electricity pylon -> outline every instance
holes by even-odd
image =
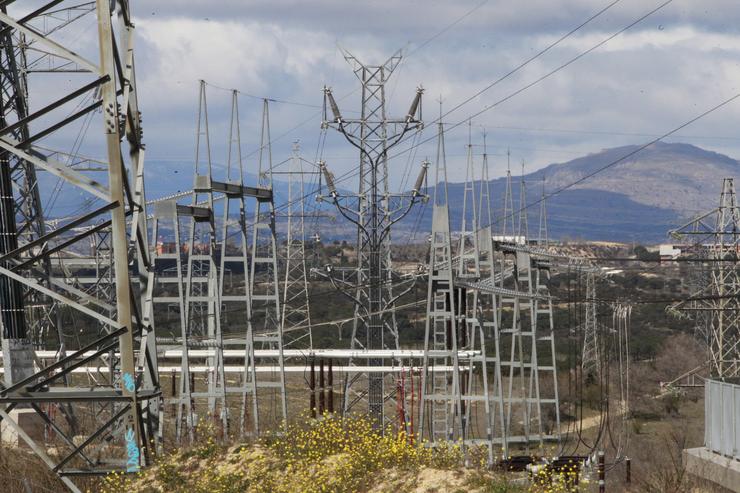
[[[50,103],[18,121],[6,119],[0,133],[0,146],[6,157],[0,160],[0,167],[10,167],[20,159],[61,179],[64,184],[85,195],[83,212],[63,222],[54,230],[4,253],[0,279],[9,279],[50,298],[86,319],[74,328],[84,342],[70,354],[1,390],[0,397],[2,423],[10,427],[61,479],[71,491],[80,491],[71,478],[91,474],[106,474],[113,471],[136,471],[152,459],[159,430],[159,387],[156,363],[156,343],[147,317],[148,309],[142,299],[148,291],[149,267],[143,182],[144,147],[137,99],[133,42],[134,31],[129,3],[124,0],[90,2],[87,12],[97,17],[97,36],[80,38],[79,32],[69,32],[82,23],[62,23],[65,36],[31,27],[52,9],[74,8],[77,4],[52,2],[18,19],[0,11],[0,26],[7,34],[4,57],[17,56],[17,50],[7,45],[7,40],[23,36],[28,45],[68,64],[70,84],[44,85]],[[80,291],[70,283],[47,276],[43,281],[19,274],[19,268],[42,269],[46,258],[65,248],[73,248],[104,228],[110,228],[116,306]],[[98,152],[103,148],[102,173],[78,170],[71,166],[80,158],[47,150],[54,145],[47,137],[63,128],[73,132],[81,119],[88,120],[89,128],[99,130],[85,139]],[[43,442],[23,429],[15,412],[23,404],[56,431],[58,456],[50,456]],[[92,386],[59,385],[78,366],[84,353],[83,361],[106,369],[110,353],[115,355],[107,377]],[[57,409],[63,403],[95,411],[95,419],[76,428],[49,415],[38,403],[47,403]],[[16,86],[15,93],[34,101],[35,93]],[[26,135],[13,132],[24,126],[41,129]],[[99,59],[93,62],[79,53],[98,53]],[[13,288],[0,288],[0,296],[11,296]],[[79,232],[74,229],[97,221],[96,225]],[[23,329],[19,324],[4,329],[15,332]],[[4,212],[6,220],[15,221],[14,213]],[[2,69],[14,70],[6,57]],[[102,336],[98,331],[100,322],[107,327]],[[3,112],[11,106],[3,101]],[[112,15],[117,17],[114,31]],[[16,240],[24,237],[16,231]]]
[[[308,280],[305,247],[305,234],[304,179],[303,162],[299,154],[299,143],[294,143],[289,176],[285,273],[283,292],[283,300],[281,322],[285,340],[284,347],[293,349],[313,348],[310,311],[308,293]]]
[[[519,204],[519,219],[518,223],[517,236],[524,239],[525,243],[529,238],[528,211],[526,197],[526,183],[524,177],[524,161],[522,161],[521,166],[522,171],[520,181]]]
[[[524,443],[529,449],[529,444],[534,442],[542,446],[546,440],[560,440],[560,422],[554,335],[554,319],[551,298],[547,284],[550,275],[548,264],[537,258],[541,253],[526,246],[511,242],[500,242],[496,246],[513,264],[511,277],[501,276],[512,286],[500,296],[498,312],[500,317],[511,318],[502,323],[501,333],[510,348],[509,361],[502,361],[501,366],[508,369],[508,388],[505,395],[507,440],[511,443]],[[547,385],[548,376],[552,377]]]
[[[504,403],[500,345],[500,325],[498,305],[500,295],[492,289],[481,291],[479,295],[480,315],[483,331],[481,338],[481,345],[492,340],[493,346],[489,343],[484,347],[482,367],[485,378],[484,382],[489,402],[488,436],[489,462],[494,460],[494,446],[498,444],[501,448],[501,457],[508,457],[508,445],[506,424],[504,416]],[[480,277],[482,282],[487,281],[491,287],[496,287],[496,279],[492,223],[493,225],[491,194],[490,190],[486,135],[484,131],[483,140],[483,155],[479,199],[479,207],[478,218],[482,226],[478,230]]]
[[[586,273],[586,289],[585,312],[585,319],[583,325],[583,331],[582,368],[583,374],[598,377],[601,371],[599,358],[600,354],[599,347],[598,326],[596,308],[596,283],[595,272],[589,269]]]
[[[392,194],[389,187],[388,150],[397,144],[412,130],[421,128],[421,88],[417,89],[416,95],[405,117],[396,119],[389,118],[386,113],[385,84],[401,60],[401,51],[397,52],[382,65],[365,65],[348,52],[343,51],[345,59],[351,66],[362,87],[362,104],[360,118],[348,119],[342,115],[330,89],[325,88],[324,115],[324,126],[333,126],[354,146],[360,151],[358,192],[351,194],[340,194],[326,165],[322,166],[331,200],[341,215],[357,227],[357,265],[354,284],[335,278],[331,272],[327,273],[331,281],[355,306],[355,319],[352,331],[351,349],[398,349],[398,329],[395,325],[394,306],[399,296],[392,292],[393,275],[390,263],[390,239],[392,226],[408,214],[414,204],[423,199],[420,191],[426,171],[424,166],[411,193]],[[369,412],[375,426],[382,429],[385,424],[384,404],[386,399],[383,371],[357,372],[352,378],[346,377],[343,411],[348,412],[356,403],[367,398]],[[367,366],[383,366],[383,358],[368,358]],[[360,389],[359,382],[363,376],[367,377],[367,389]],[[349,359],[348,366],[355,366],[354,358]]]
[[[465,281],[478,282],[481,278],[481,257],[488,259],[492,249],[483,254],[480,244],[482,239],[486,248],[493,245],[480,236],[479,217],[482,204],[476,200],[475,185],[475,169],[470,123],[469,134],[466,173],[464,188],[461,229],[458,252],[458,269],[456,279],[458,328],[460,337],[459,348],[467,352],[462,363],[467,364],[467,370],[461,378],[463,433],[463,445],[484,446],[487,451],[489,465],[493,463],[493,419],[491,407],[488,365],[489,361],[484,330],[481,321],[483,316],[480,290],[472,288]],[[480,433],[481,423],[484,431]]]
[[[542,188],[540,202],[539,223],[537,244],[546,247],[549,245],[549,237],[547,219],[546,196],[545,181],[545,177],[543,173],[542,184]]]
[[[248,344],[252,344],[254,348],[272,350],[277,356],[262,360],[270,362],[274,369],[271,373],[271,377],[261,377],[257,380],[256,372],[252,376],[253,380],[249,382],[259,399],[260,389],[272,392],[277,405],[276,412],[269,413],[270,417],[275,420],[273,424],[281,427],[287,425],[287,404],[280,299],[277,259],[277,244],[275,224],[275,209],[272,192],[267,200],[257,200],[252,228],[252,243],[250,273],[250,290],[252,302],[252,321],[250,325],[252,332],[248,337]],[[263,100],[263,107],[261,133],[261,143],[258,161],[258,177],[260,187],[272,191],[273,187],[271,138],[268,100]],[[260,410],[255,406],[254,410],[258,415]],[[263,422],[262,417],[254,417]]]
[[[672,306],[672,309],[694,314],[709,313],[709,350],[710,372],[713,377],[722,378],[732,378],[740,375],[740,274],[738,262],[738,253],[740,249],[740,205],[738,205],[733,178],[724,178],[718,207],[705,213],[669,233],[676,238],[691,238],[689,248],[695,250],[696,245],[702,245],[701,252],[710,263],[706,284],[697,291],[691,293],[687,299]],[[697,316],[698,322],[703,319]]]
[[[502,228],[502,236],[506,238],[507,232],[513,236],[515,232],[514,222],[515,220],[514,216],[515,214],[513,202],[512,179],[510,164],[510,150],[507,149],[507,170],[505,184],[505,193],[503,199],[503,204],[502,219],[503,223]],[[510,230],[508,226],[510,223]]]
[[[458,350],[459,329],[453,279],[452,246],[450,228],[443,123],[438,124],[438,144],[435,168],[435,183],[433,204],[431,242],[428,271],[427,307],[421,389],[420,426],[422,440],[427,436],[431,444],[440,444],[463,437],[464,431]]]

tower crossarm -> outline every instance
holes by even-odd
[[[207,192],[221,193],[230,197],[237,197],[242,196],[255,198],[260,201],[268,202],[273,199],[273,193],[271,188],[246,186],[238,182],[224,182],[211,179],[206,175],[196,176],[194,191],[198,193],[209,193]]]

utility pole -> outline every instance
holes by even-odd
[[[343,50],[344,58],[351,66],[362,87],[362,105],[359,119],[344,118],[330,89],[325,88],[323,125],[335,128],[359,151],[359,181],[357,193],[341,195],[326,165],[321,164],[331,201],[342,216],[356,226],[358,261],[354,284],[334,277],[333,273],[328,272],[331,282],[355,304],[355,320],[351,342],[352,349],[371,349],[398,348],[398,329],[394,324],[392,315],[396,299],[391,290],[392,271],[390,263],[390,242],[392,226],[408,214],[414,204],[423,199],[420,190],[427,169],[423,167],[412,192],[405,194],[392,194],[390,190],[388,152],[411,131],[422,127],[421,116],[421,99],[423,91],[420,87],[405,117],[396,119],[388,117],[386,111],[385,84],[401,60],[401,51],[397,52],[381,65],[365,65],[349,52]],[[382,429],[384,425],[384,376],[382,372],[371,371],[366,373],[368,409],[376,427]],[[357,383],[363,374],[359,373],[351,378],[346,378],[343,409],[346,413],[365,394],[365,390],[359,390]],[[368,366],[383,366],[382,358],[369,358]],[[355,365],[351,358],[348,365]]]

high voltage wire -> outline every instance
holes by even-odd
[[[280,98],[262,97],[243,91],[237,90],[238,93],[251,98],[266,100],[282,104],[294,105],[308,107],[319,108],[320,111],[311,115],[308,119],[302,121],[290,129],[271,139],[267,145],[278,141],[310,122],[321,116],[323,110],[323,106],[306,103],[284,100]],[[405,55],[405,59],[421,50],[445,33],[468,17],[484,5],[490,1],[485,0],[462,15],[436,33],[426,39],[418,46]],[[261,146],[244,155],[244,159],[250,157],[260,152]],[[359,89],[355,89],[341,97],[336,101],[341,101],[356,93]],[[230,90],[210,83],[208,84],[218,89],[232,91]],[[617,2],[622,0],[616,0]]]
[[[451,130],[515,97],[521,93],[545,80],[579,60],[633,27],[674,1],[667,0],[661,4],[611,35],[552,70],[501,99],[466,117],[447,129]],[[483,89],[454,107],[439,118],[433,121],[432,124],[440,121],[447,115],[468,103],[513,74],[572,35],[594,19],[619,2],[621,0],[616,0],[597,13],[541,51]],[[395,157],[411,150],[411,146],[390,157]],[[416,144],[417,146],[433,140],[433,136]]]
[[[674,1],[667,0],[661,4],[611,35],[547,73],[496,102],[454,124],[449,128],[455,128],[475,117],[515,97],[530,88],[541,82],[607,43],[607,42],[628,30]],[[622,0],[615,0],[564,35],[547,47],[528,59],[511,71],[495,81],[478,93],[478,95],[494,86],[499,82],[524,67],[534,59],[540,56],[559,43],[576,32]],[[404,153],[409,152],[425,143],[435,140],[436,136],[431,136],[389,157],[394,158]],[[351,170],[335,178],[335,182],[340,183],[359,174],[358,170]],[[445,114],[446,115],[471,101],[478,96],[474,96],[467,99]],[[653,143],[677,131],[675,130],[656,139]],[[542,198],[526,207],[542,203]],[[303,200],[311,196],[310,193],[296,200]],[[431,123],[440,122],[439,117]],[[404,141],[412,137],[404,137]]]

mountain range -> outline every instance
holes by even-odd
[[[566,162],[552,164],[524,176],[528,221],[530,237],[538,237],[540,206],[544,178],[549,237],[559,239],[577,239],[657,243],[666,240],[668,230],[681,224],[697,214],[716,207],[723,178],[734,177],[740,169],[740,162],[728,156],[687,144],[658,142],[642,150],[636,145],[606,149]],[[152,199],[191,189],[193,181],[192,164],[173,161],[148,160],[146,166],[147,198]],[[423,241],[431,227],[431,208],[428,204],[413,212],[396,226],[406,238],[412,231],[414,240]],[[65,216],[90,205],[75,194],[56,191],[53,209],[45,214],[50,218]],[[504,177],[489,181],[494,219],[494,230],[501,232],[506,181]],[[450,215],[453,230],[460,229],[464,183],[449,183],[448,187],[450,202]],[[320,229],[325,240],[353,237],[346,222],[340,217],[335,220],[321,219]],[[284,175],[277,175],[274,186],[278,206],[288,199],[288,186]],[[512,179],[512,195],[515,214],[521,206],[519,197],[522,177],[515,175]],[[333,213],[333,207],[326,203],[317,206],[325,214]],[[257,177],[249,173],[245,178],[246,184],[256,184]],[[316,206],[311,197],[306,203],[308,212]],[[40,188],[44,190],[44,181],[53,179],[42,175]],[[431,195],[435,192],[432,187],[426,191]],[[515,228],[519,221],[518,215],[514,220]],[[511,221],[506,228],[511,234]],[[476,183],[476,194],[480,188],[480,183]],[[278,223],[285,220],[278,215]]]
[[[538,237],[540,206],[544,178],[549,237],[560,238],[655,243],[667,240],[667,231],[701,213],[717,206],[723,178],[733,178],[740,170],[740,162],[728,156],[687,144],[658,142],[640,150],[641,146],[635,145],[606,149],[567,162],[552,164],[524,176],[530,237]],[[490,181],[494,216],[494,230],[501,230],[506,182],[506,177]],[[453,230],[459,228],[462,206],[463,184],[452,183],[448,185]],[[512,179],[512,191],[515,214],[514,226],[518,228],[520,204],[521,177],[515,175]],[[419,227],[428,229],[431,224],[431,214],[425,214]],[[511,231],[511,222],[506,228]]]

